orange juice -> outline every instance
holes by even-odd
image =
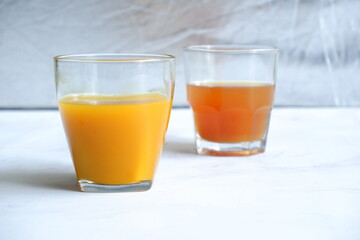
[[[187,85],[188,99],[189,103],[193,110],[196,130],[202,139],[213,142],[224,143],[249,142],[260,140],[265,136],[273,102],[274,89],[274,85],[263,83],[239,82],[196,82]]]
[[[71,152],[78,180],[85,180],[100,184],[131,184],[146,180],[152,181],[154,173],[163,145],[172,103],[168,97],[158,94],[144,94],[142,95],[120,96],[104,96],[74,95],[66,96],[59,100],[59,107]]]

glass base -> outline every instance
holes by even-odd
[[[220,143],[207,141],[203,139],[197,134],[196,139],[196,150],[198,154],[218,156],[247,156],[262,153],[265,151],[266,141],[265,139],[251,142],[228,143]]]
[[[86,192],[137,192],[146,191],[150,189],[152,185],[152,181],[148,180],[138,182],[138,183],[123,185],[116,185],[98,184],[91,181],[85,180],[79,180],[78,183],[79,186],[81,191]]]

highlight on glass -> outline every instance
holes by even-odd
[[[145,191],[150,189],[154,178],[155,171],[163,146],[171,109],[174,89],[174,70],[175,58],[169,55],[151,54],[81,54],[77,55],[63,55],[55,57],[55,74],[58,103],[79,186],[82,191],[91,192],[114,192]]]
[[[186,47],[184,51],[185,65],[185,73],[187,84],[187,97],[189,104],[193,111],[195,125],[196,145],[196,153],[203,154],[225,156],[245,156],[260,153],[265,151],[271,111],[273,105],[276,77],[277,59],[279,50],[275,47],[238,45],[200,45]]]

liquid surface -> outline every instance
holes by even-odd
[[[171,100],[165,96],[158,94],[146,94],[142,95],[122,96],[100,96],[78,95],[67,96],[59,100],[59,107],[72,156],[78,180],[86,180],[101,184],[130,184],[145,180],[152,180],[154,173],[163,145],[171,108]]]
[[[273,104],[274,90],[274,85],[263,83],[239,82],[205,82],[197,83],[187,84],[188,101],[193,110],[196,130],[200,137],[208,141],[223,143],[230,143],[254,141],[263,139],[266,133],[271,109]]]

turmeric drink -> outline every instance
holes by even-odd
[[[83,95],[68,95],[59,100],[59,107],[75,167],[78,180],[93,182],[99,184],[119,185],[137,183],[143,181],[151,181],[162,149],[172,103],[169,97],[158,94],[145,94],[141,95],[121,96]]]

